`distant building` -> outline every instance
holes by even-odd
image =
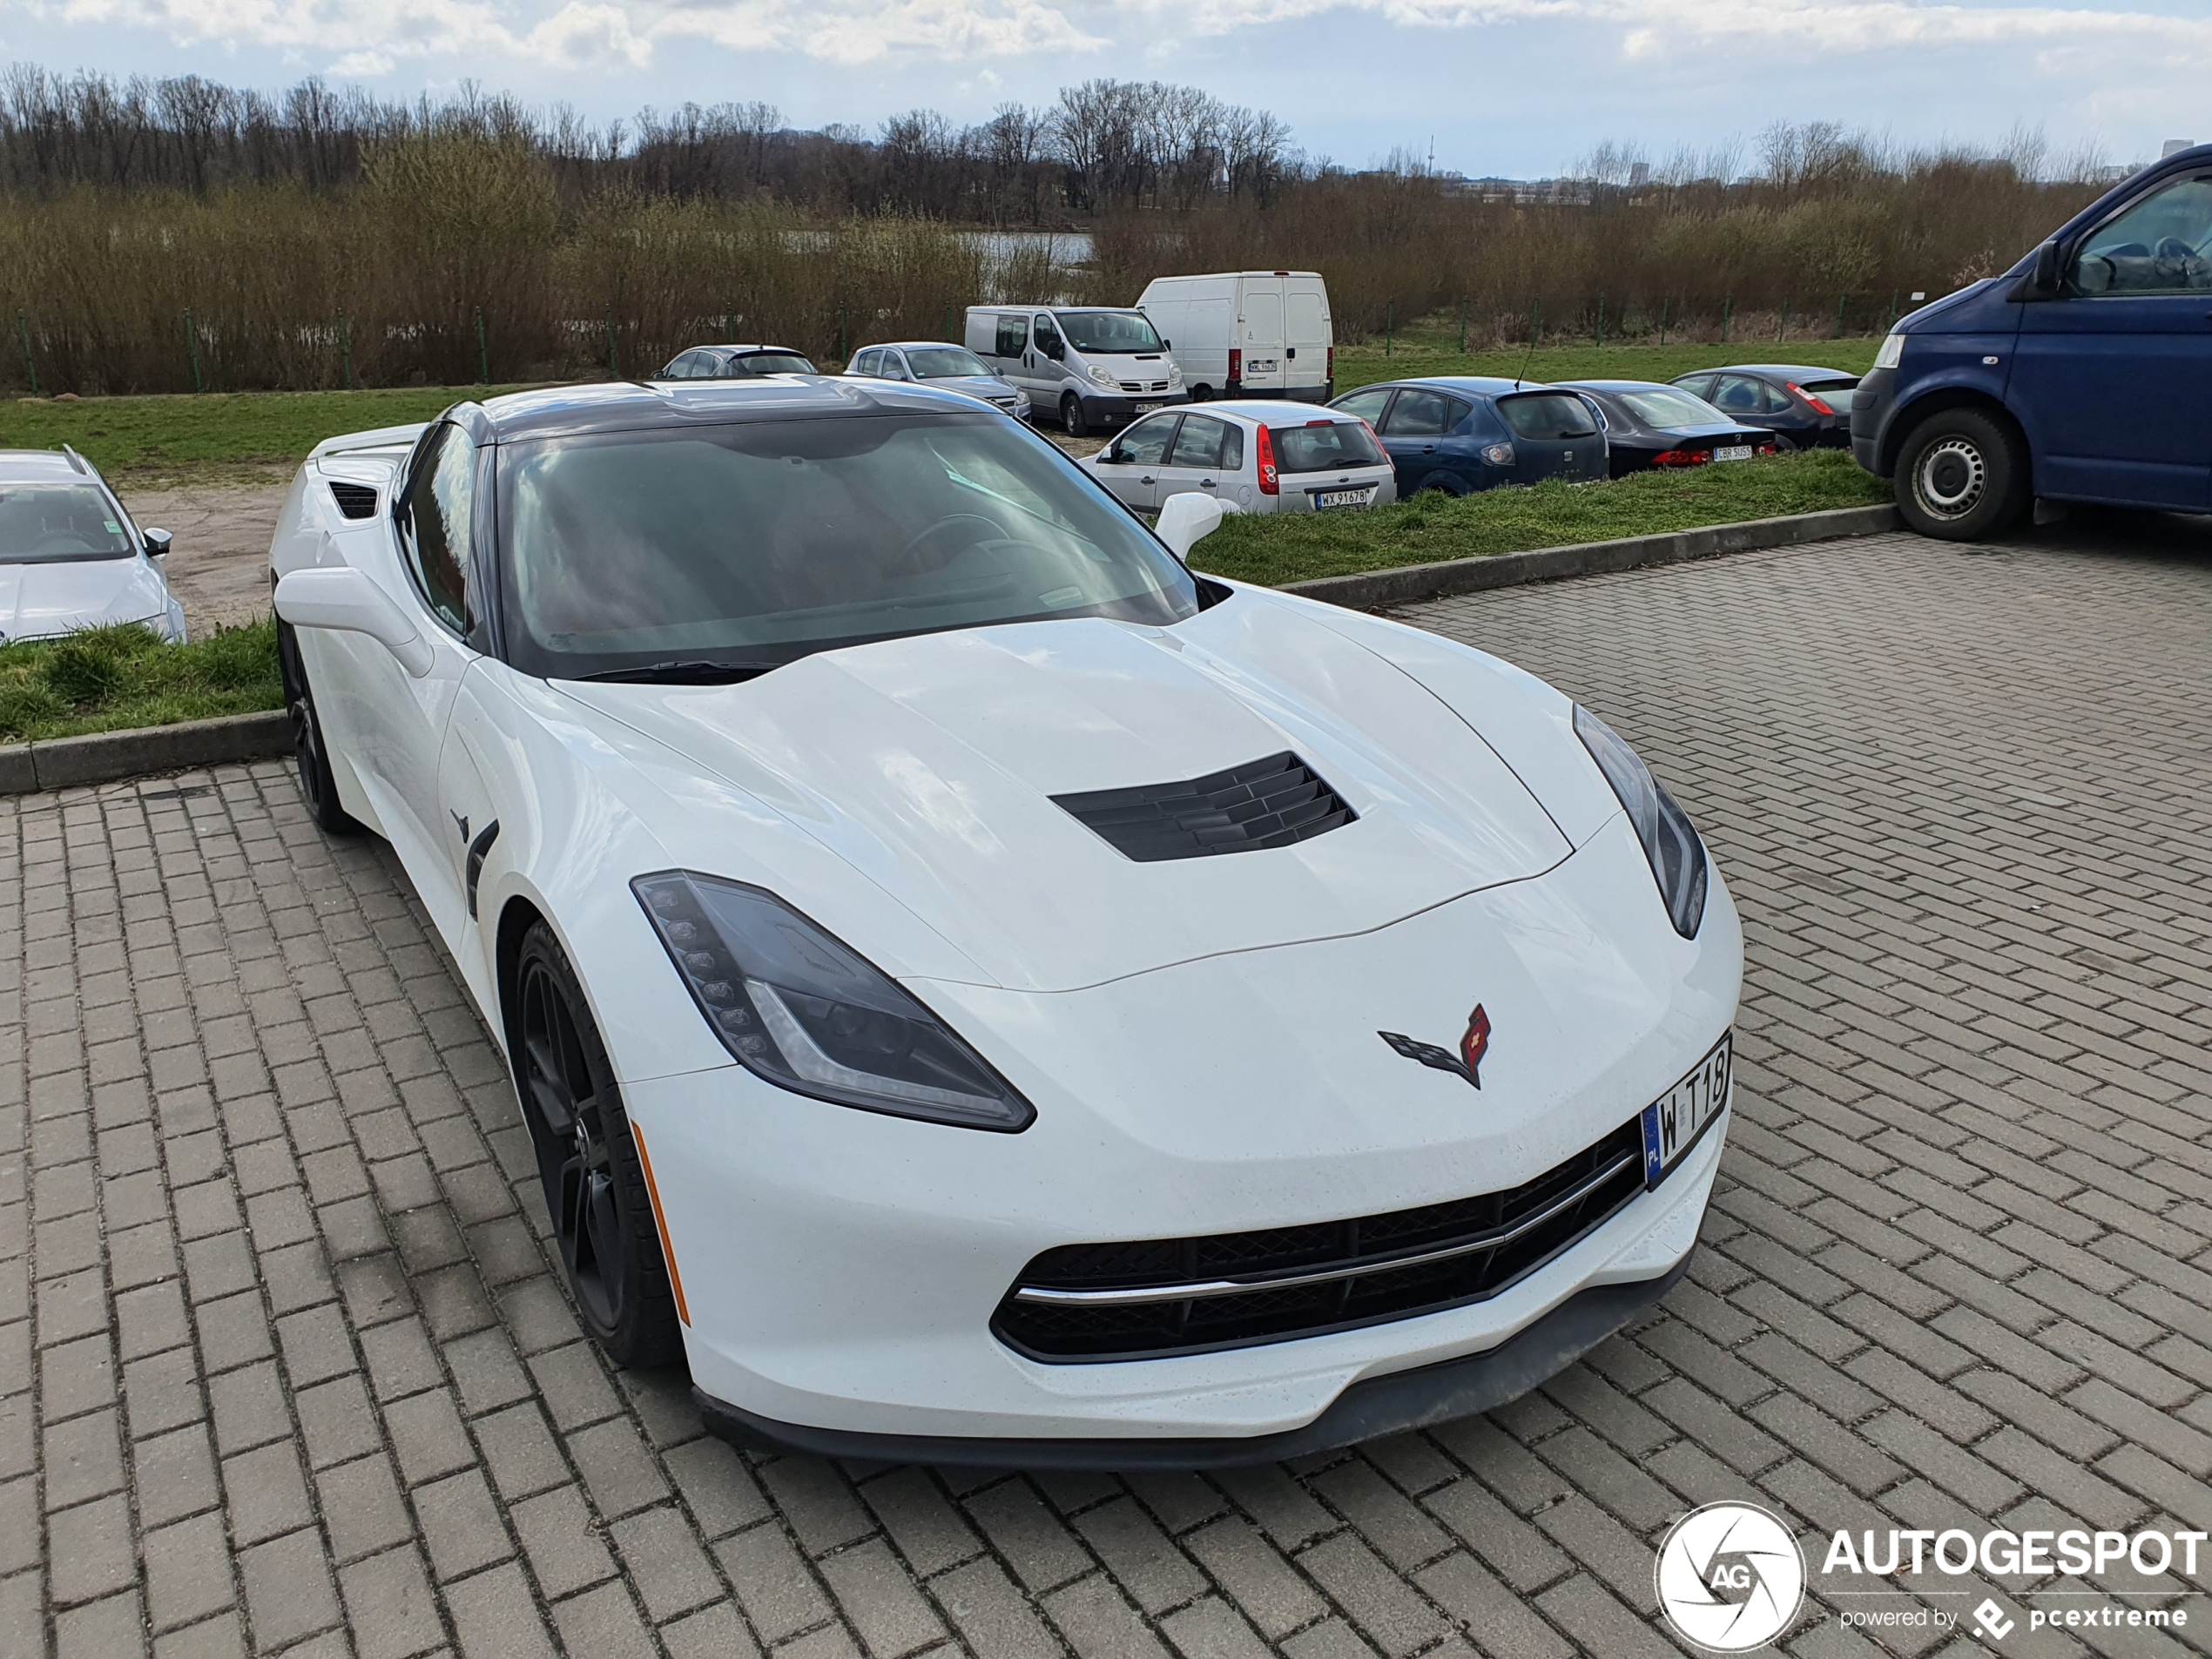
[[[2161,158],[2168,157],[2192,147],[2194,141],[2187,138],[2172,138],[2165,141],[2161,153]]]

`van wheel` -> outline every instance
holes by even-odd
[[[341,806],[307,673],[293,626],[280,621],[277,628],[279,665],[293,744],[296,774],[303,801],[314,822],[327,833],[347,834],[361,827]]]
[[[1957,541],[1974,541],[2000,532],[2019,518],[2028,500],[2028,469],[2018,438],[2007,424],[1980,409],[1965,408],[1941,411],[1925,419],[1908,434],[1900,453],[1895,475],[1895,494],[1901,513],[1911,529],[1931,537]]]
[[[1189,390],[1188,398],[1190,402],[1197,403],[1204,402],[1211,400],[1214,395],[1212,388],[1204,385],[1194,385]]]
[[[1072,392],[1064,395],[1060,406],[1063,429],[1069,437],[1082,438],[1089,435],[1090,428],[1079,397]]]

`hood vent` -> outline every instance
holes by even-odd
[[[349,520],[363,520],[373,516],[376,510],[377,493],[374,488],[353,482],[333,481],[329,487],[341,516]]]
[[[1287,752],[1190,781],[1053,796],[1052,800],[1130,859],[1143,863],[1288,846],[1356,820],[1356,813],[1295,754]]]

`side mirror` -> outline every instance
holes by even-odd
[[[172,545],[172,533],[163,529],[149,527],[143,531],[143,544],[149,557],[158,560],[165,559]]]
[[[297,570],[280,577],[273,601],[277,617],[295,628],[319,628],[364,634],[385,646],[414,678],[426,677],[435,662],[432,647],[396,605],[365,573],[347,567]]]
[[[1163,337],[1162,341],[1162,347],[1163,351],[1172,351],[1172,341]]]
[[[2034,287],[2043,294],[2054,296],[2060,292],[2063,280],[2060,246],[2054,239],[2040,244],[2037,249],[2033,273]]]
[[[1226,514],[1240,510],[1234,503],[1191,491],[1171,496],[1161,509],[1155,528],[1156,534],[1179,559],[1186,559],[1190,548],[1218,527]]]

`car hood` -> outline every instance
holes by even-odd
[[[156,620],[166,610],[169,597],[161,577],[145,558],[129,556],[107,559],[0,563],[0,637],[8,641],[56,636],[87,627]]]
[[[678,752],[691,765],[742,788],[819,840],[872,885],[900,900],[999,985],[1024,990],[1066,991],[1204,956],[1371,931],[1468,894],[1544,873],[1573,850],[1544,808],[1479,734],[1434,694],[1371,650],[1291,608],[1241,594],[1171,629],[1078,618],[941,633],[819,653],[744,684],[718,688],[557,682],[563,695]],[[1357,820],[1285,847],[1151,862],[1132,861],[1052,800],[1054,795],[1190,780],[1285,752],[1296,752],[1355,810]]]
[[[1016,394],[1011,383],[997,376],[986,375],[929,378],[918,383],[934,388],[950,391],[989,401],[1009,399]]]

